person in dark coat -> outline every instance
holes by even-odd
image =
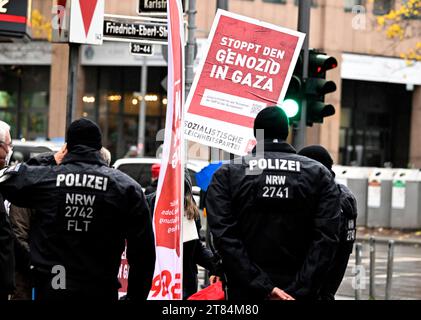
[[[285,141],[289,132],[289,121],[283,110],[277,107],[267,107],[257,114],[254,124],[254,130],[257,141],[257,148],[249,155],[222,165],[215,173],[207,190],[206,205],[208,221],[216,248],[222,259],[223,267],[226,277],[229,300],[318,300],[320,291],[327,276],[327,270],[338,246],[340,205],[338,189],[330,172],[318,162],[296,154],[295,149]],[[260,131],[264,129],[264,138],[260,139]]]
[[[16,284],[16,288],[11,297],[11,300],[32,300],[32,287],[33,283],[31,273],[31,263],[29,239],[30,232],[31,220],[35,218],[36,211],[30,208],[22,208],[11,204],[9,213],[11,225],[15,236],[15,244],[14,242],[15,252],[16,270],[15,274]],[[47,152],[39,154],[29,159],[25,164],[32,166],[54,166],[60,164],[67,153],[66,144],[57,152]]]
[[[30,245],[31,262],[34,268],[36,299],[43,300],[117,300],[119,284],[117,277],[122,253],[127,239],[127,255],[130,268],[128,283],[128,297],[132,300],[146,299],[151,286],[155,261],[155,250],[151,218],[145,198],[140,185],[122,172],[109,168],[100,155],[102,135],[98,126],[90,120],[80,118],[70,125],[67,132],[67,152],[60,166],[31,166],[20,164],[2,171],[0,175],[0,192],[15,205],[36,210],[36,218],[31,222]]]
[[[0,193],[0,301],[4,301],[9,299],[9,295],[12,294],[15,288],[15,274],[14,241],[14,235],[11,226],[8,212],[10,204],[6,202],[1,192]],[[12,146],[9,125],[2,121],[0,121],[0,169],[8,165],[12,154]]]
[[[155,193],[157,189],[158,181],[160,170],[160,164],[153,164],[151,167],[151,183],[145,189],[145,194],[146,196],[150,194]]]
[[[329,268],[327,281],[324,283],[320,292],[320,299],[325,300],[333,300],[345,274],[350,255],[352,252],[356,236],[357,201],[355,197],[349,188],[342,184],[337,184],[340,191],[341,207],[341,214],[340,233],[339,238],[340,242],[337,251]],[[334,177],[335,175],[332,169],[333,161],[329,153],[323,146],[317,145],[313,145],[304,148],[298,153],[301,155],[316,160],[325,166],[331,173]]]

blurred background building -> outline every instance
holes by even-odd
[[[421,135],[421,64],[411,52],[420,48],[421,15],[418,10],[406,16],[404,23],[408,28],[403,37],[389,39],[381,27],[383,16],[410,0],[312,0],[310,47],[322,50],[336,57],[340,67],[330,72],[339,89],[328,97],[337,110],[335,116],[325,119],[325,123],[308,129],[307,144],[320,143],[327,147],[340,164],[372,166],[382,166],[389,162],[395,167],[421,166],[421,145],[417,140]],[[124,156],[131,146],[137,144],[139,111],[140,102],[144,99],[146,103],[146,126],[145,155],[154,156],[161,142],[156,141],[156,133],[164,127],[166,107],[166,62],[161,53],[161,46],[154,46],[155,56],[145,58],[131,55],[127,43],[105,42],[103,46],[82,46],[79,71],[77,116],[87,117],[99,122],[104,134],[104,143],[117,158]],[[51,0],[32,0],[33,42],[0,43],[0,118],[12,124],[14,138],[38,139],[64,138],[67,88],[68,46],[64,44],[52,44],[48,41],[51,16]],[[298,10],[296,0],[229,0],[230,11],[296,30]],[[216,1],[197,0],[197,21],[198,54],[196,61],[200,59],[216,11]],[[136,16],[138,0],[106,0],[105,13]],[[140,84],[142,64],[148,68],[147,94],[142,97]],[[409,57],[412,62],[404,59]]]

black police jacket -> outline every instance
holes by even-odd
[[[61,165],[49,167],[43,166],[30,166],[23,164],[6,169],[0,179],[0,192],[16,206],[34,208],[37,213],[30,230],[30,246],[32,263],[38,272],[51,275],[55,266],[64,267],[69,290],[116,290],[119,285],[117,279],[122,253],[127,239],[127,256],[130,267],[128,294],[129,298],[146,298],[151,286],[155,260],[154,240],[151,219],[145,197],[139,184],[120,171],[107,167],[96,150],[83,146],[77,146],[74,150],[66,155]]]
[[[341,229],[340,241],[346,243],[351,244],[355,241],[356,235],[356,221],[358,213],[357,210],[357,202],[355,197],[351,190],[346,186],[341,184],[337,184],[340,190],[341,208]],[[352,252],[352,246],[351,249]]]
[[[340,191],[341,207],[339,244],[332,262],[329,267],[328,276],[322,287],[320,294],[320,300],[334,300],[335,295],[342,281],[346,271],[349,259],[353,249],[353,245],[355,241],[356,233],[357,203],[355,197],[348,187],[338,183],[338,187]]]
[[[227,277],[228,299],[265,299],[275,287],[279,287],[297,299],[316,299],[335,251],[338,242],[340,205],[338,189],[330,172],[316,161],[297,155],[294,149],[287,143],[264,142],[264,152],[242,158],[223,165],[214,175],[207,192],[206,205],[209,225],[213,236],[215,245],[223,260],[223,267]]]
[[[11,226],[9,218],[4,205],[4,199],[0,193],[0,297],[6,296],[14,291],[15,287],[15,265],[14,248],[14,244],[15,238]]]

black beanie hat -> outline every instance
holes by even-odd
[[[90,120],[85,118],[82,118],[73,122],[72,122],[67,131],[67,135],[66,139],[67,145],[68,150],[71,151],[75,145],[84,145],[92,148],[98,150],[102,149],[102,134],[100,129],[97,124]]]
[[[310,146],[304,147],[303,149],[298,152],[298,154],[312,159],[317,161],[324,165],[327,169],[332,172],[333,159],[331,157],[329,153],[323,146],[319,145],[312,145]]]
[[[287,116],[283,110],[276,106],[271,107],[267,107],[258,113],[255,119],[254,124],[254,135],[256,138],[257,130],[260,129],[264,129],[264,135],[265,139],[279,139],[284,140],[288,137],[289,131],[289,121]]]

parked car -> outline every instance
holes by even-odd
[[[21,162],[25,162],[31,158],[41,153],[54,151],[55,152],[59,151],[62,145],[48,141],[34,141],[16,140],[12,140],[13,148],[13,153],[11,159],[11,163],[14,164]]]

